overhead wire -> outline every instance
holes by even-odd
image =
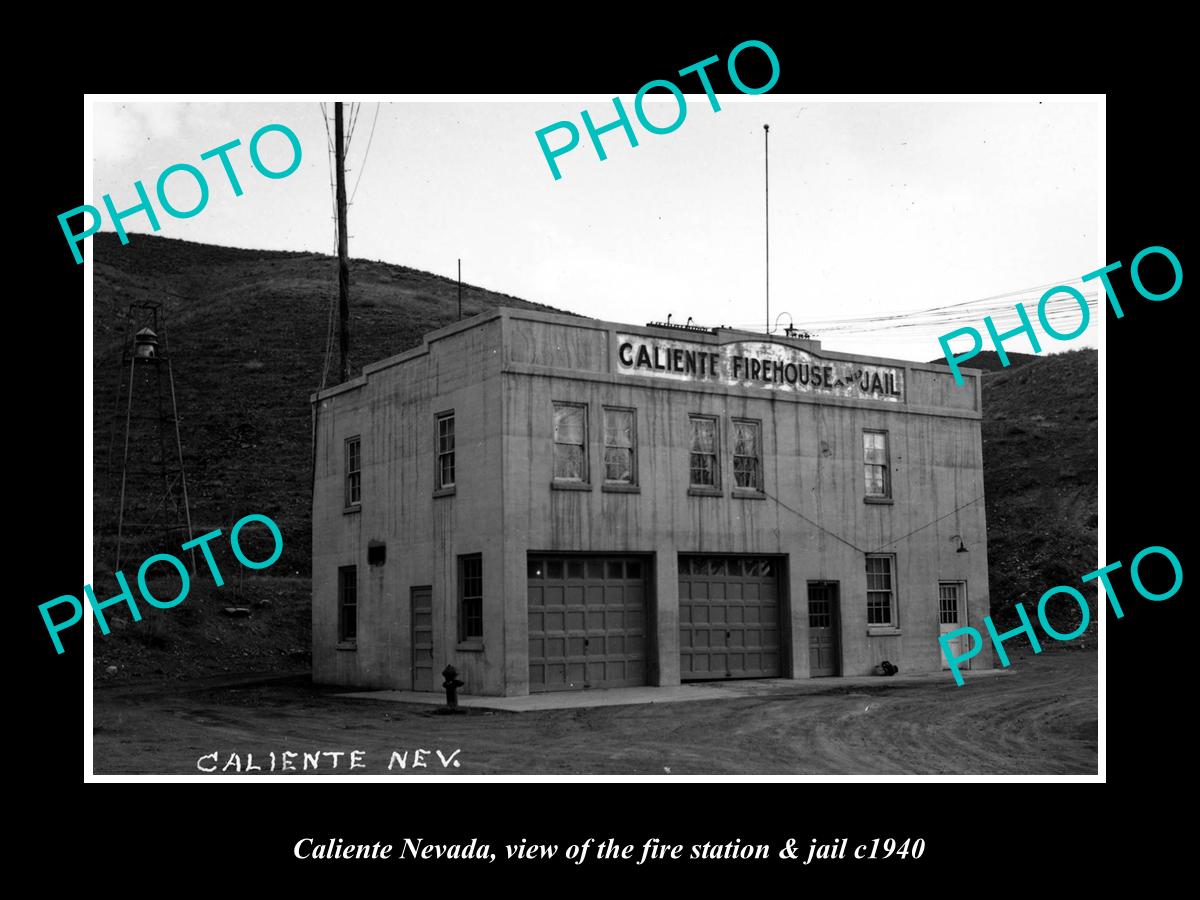
[[[350,111],[347,116],[347,122],[345,148],[345,156],[348,157],[358,116],[358,110],[362,105],[353,103],[350,104]]]
[[[999,324],[1017,316],[1017,303],[995,304],[992,298],[981,298],[964,303],[887,315],[820,320],[805,320],[802,325],[797,325],[802,331],[824,334],[862,334],[905,329],[912,333],[932,333],[963,322],[967,316],[979,317],[990,316]],[[1080,314],[1075,303],[1055,305],[1047,308],[1045,317],[1051,324],[1079,322]],[[1082,292],[1089,317],[1096,309],[1099,303],[1098,292]],[[1010,292],[1007,296],[1014,298],[1026,293],[1026,299],[1032,304],[1039,288]],[[756,329],[758,322],[726,322],[725,327]],[[971,303],[978,304],[968,310],[964,308]]]
[[[373,118],[367,144],[359,169],[355,184],[349,202],[352,204],[357,192],[358,186],[361,180],[366,161],[370,150],[376,123],[378,118],[380,108],[380,104],[377,103],[374,117]]]
[[[1015,310],[1015,303],[996,303],[997,300],[1022,297],[1033,300],[1046,285],[1025,288],[988,297],[939,306],[894,313],[853,317],[842,316],[819,319],[803,319],[805,329],[853,326],[859,324],[874,324],[902,320],[910,321],[915,317],[923,317],[938,321],[957,321],[963,313],[957,311],[972,305],[971,313]],[[1090,294],[1084,293],[1085,298],[1094,303],[1096,295],[1094,289]],[[737,325],[757,325],[756,320],[731,323]]]

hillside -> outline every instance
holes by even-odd
[[[221,539],[216,557],[222,572],[246,575],[213,590],[206,576],[196,578],[192,596],[176,610],[144,610],[148,621],[127,629],[123,614],[113,615],[113,635],[96,638],[96,669],[184,675],[190,672],[273,668],[281,657],[304,666],[308,650],[311,534],[310,395],[320,385],[331,303],[337,296],[336,259],[320,254],[235,249],[136,234],[123,247],[112,232],[94,236],[94,447],[95,585],[101,600],[118,592],[113,573],[123,418],[113,431],[113,416],[122,348],[129,330],[127,306],[134,301],[162,301],[171,356],[194,534],[229,528],[242,515],[261,512],[279,523],[285,546],[282,558],[258,577],[240,568]],[[364,365],[419,345],[423,335],[457,319],[457,282],[402,266],[352,259],[351,375]],[[463,314],[466,318],[500,306],[545,309],[551,308],[464,283]],[[158,531],[136,540],[123,552],[125,573],[132,579],[129,562],[175,548]],[[249,618],[229,619],[219,611],[230,604],[255,605]],[[145,449],[147,465],[158,465],[157,443]],[[174,597],[178,583],[164,587],[163,597]],[[336,379],[336,343],[330,367]]]
[[[1080,576],[1097,569],[1097,478],[1098,356],[1092,348],[1035,358],[1019,366],[990,372],[983,377],[983,453],[989,548],[989,579],[993,618],[997,625],[1018,625],[1014,604],[1020,600],[1032,618],[1042,592],[1056,585],[1079,585]],[[1049,607],[1049,618],[1058,630],[1069,633],[1080,621],[1076,606],[1060,599]]]
[[[131,300],[163,301],[195,533],[230,526],[241,515],[259,511],[278,522],[285,537],[285,556],[271,568],[274,575],[309,576],[311,394],[321,382],[331,301],[337,296],[336,261],[325,255],[232,249],[137,234],[123,247],[113,234],[101,233],[95,239],[95,375],[96,521],[104,524],[115,518],[120,488],[106,477],[117,370],[129,327],[125,314]],[[351,377],[367,364],[418,345],[423,335],[457,318],[457,282],[400,266],[363,260],[352,260]],[[464,284],[463,315],[468,317],[499,306],[548,309],[507,295]],[[329,384],[335,383],[337,364],[335,343]],[[119,474],[120,450],[117,446],[114,469]],[[124,422],[115,429],[118,444]]]

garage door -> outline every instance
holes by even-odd
[[[764,557],[712,556],[681,556],[679,560],[679,595],[681,678],[685,680],[748,677],[781,676],[778,559]]]
[[[551,556],[530,554],[528,558],[528,627],[531,692],[645,685],[645,628],[646,564],[642,559],[622,557]]]

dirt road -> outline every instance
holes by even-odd
[[[244,773],[248,755],[269,775],[272,751],[279,775],[284,751],[294,751],[288,762],[300,769],[306,754],[323,753],[307,774],[390,774],[398,777],[431,774],[1095,774],[1097,763],[1097,651],[1066,646],[1035,656],[1014,657],[1013,673],[956,687],[948,675],[944,683],[888,687],[833,687],[826,693],[698,702],[519,713],[471,711],[460,716],[443,716],[417,706],[334,697],[335,691],[311,686],[305,676],[255,686],[229,679],[186,686],[171,681],[98,689],[94,696],[95,773],[202,774],[197,767],[223,769],[235,752]],[[363,751],[353,772],[348,771],[351,750]],[[416,749],[424,749],[423,766],[413,769]],[[407,753],[403,770],[392,752]]]

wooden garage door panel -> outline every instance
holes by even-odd
[[[777,560],[765,557],[705,557],[680,555],[679,560],[680,633],[681,675],[682,680],[745,677],[774,677],[782,674],[778,571]]]
[[[606,558],[532,555],[528,557],[528,607],[530,692],[645,685],[645,563],[642,559],[621,557]]]

